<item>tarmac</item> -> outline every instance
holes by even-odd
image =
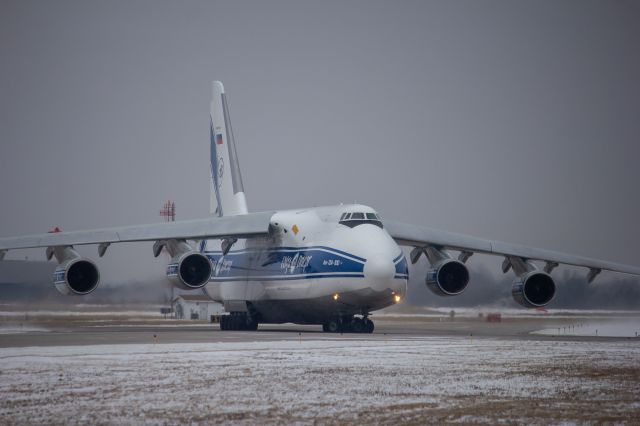
[[[582,336],[563,335],[562,329],[580,321],[580,319],[554,318],[509,318],[497,323],[493,323],[471,318],[450,319],[444,318],[399,317],[390,316],[374,319],[376,327],[373,334],[335,333],[324,333],[319,325],[273,324],[260,324],[258,331],[221,331],[218,325],[202,321],[144,320],[115,319],[98,321],[74,318],[67,321],[63,318],[47,319],[35,317],[26,321],[14,319],[0,323],[0,348],[18,347],[135,344],[202,343],[268,341],[334,338],[358,340],[383,340],[390,337],[416,338],[429,337],[446,337],[493,338],[531,340],[569,340],[582,341],[610,339],[615,340],[626,340],[630,337]],[[536,335],[531,332],[558,327],[558,335]],[[2,324],[10,327],[10,332],[2,333]]]

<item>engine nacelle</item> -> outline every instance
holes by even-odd
[[[441,296],[452,296],[461,294],[467,287],[469,280],[469,273],[467,267],[460,261],[452,259],[444,259],[433,268],[427,272],[426,284],[432,292]]]
[[[517,278],[512,287],[512,296],[516,302],[525,307],[533,308],[545,306],[553,299],[556,290],[554,281],[548,273],[537,271],[531,271]]]
[[[57,266],[53,275],[53,281],[54,285],[59,292],[66,295],[85,295],[90,293],[96,289],[100,280],[100,275],[97,266],[92,261],[80,257],[76,257],[65,261]]]
[[[177,288],[188,290],[201,288],[208,283],[212,273],[212,265],[209,259],[203,254],[193,251],[188,251],[174,257],[168,265],[166,271],[166,275]]]

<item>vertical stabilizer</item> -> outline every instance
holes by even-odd
[[[221,216],[227,216],[244,214],[248,212],[234,139],[231,125],[226,97],[222,83],[218,81],[213,81],[213,96],[210,111],[210,135],[211,193],[211,213]]]

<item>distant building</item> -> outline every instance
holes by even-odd
[[[208,296],[202,295],[179,295],[173,299],[172,304],[173,311],[175,312],[176,319],[205,320],[210,321],[212,316],[218,317],[225,312],[222,305],[212,300]]]

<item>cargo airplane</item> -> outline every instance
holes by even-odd
[[[99,270],[92,260],[80,256],[74,247],[89,244],[97,245],[99,257],[103,256],[112,243],[143,241],[153,242],[153,254],[157,257],[164,248],[172,256],[165,273],[176,287],[183,289],[201,289],[213,299],[222,303],[229,314],[222,317],[221,330],[256,330],[259,323],[278,323],[319,324],[328,332],[350,332],[371,333],[375,326],[369,317],[372,312],[397,303],[404,298],[409,276],[407,259],[401,247],[407,247],[408,259],[413,265],[424,256],[431,266],[423,280],[429,289],[440,296],[457,296],[467,288],[470,276],[466,263],[473,253],[503,256],[502,271],[515,273],[512,289],[513,298],[522,306],[536,308],[546,306],[552,299],[557,288],[551,273],[560,263],[586,268],[586,281],[591,282],[603,269],[640,276],[640,268],[584,257],[472,237],[383,219],[373,208],[357,204],[249,213],[223,84],[216,81],[213,85],[213,97],[210,113],[210,181],[211,215],[204,219],[144,225],[4,238],[0,239],[0,260],[8,250],[45,247],[47,260],[55,258],[58,264],[52,279],[56,290],[69,295],[85,295],[96,289],[100,280]]]

